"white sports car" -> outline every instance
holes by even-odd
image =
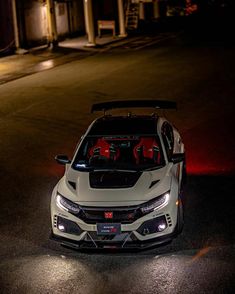
[[[66,166],[64,175],[54,188],[51,199],[51,208],[52,238],[64,245],[76,248],[144,248],[170,241],[183,230],[183,213],[182,188],[186,173],[185,166],[184,145],[177,129],[163,117],[159,117],[156,113],[149,115],[134,115],[130,113],[124,116],[118,116],[106,115],[106,111],[115,108],[125,108],[148,107],[167,109],[176,108],[176,102],[153,100],[129,100],[99,103],[92,106],[92,111],[104,111],[104,115],[93,122],[81,139],[72,160],[65,155],[56,156],[57,162]]]

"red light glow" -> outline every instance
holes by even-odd
[[[233,133],[234,133],[233,127],[235,126],[234,119],[233,117],[226,118],[221,117],[217,120],[213,120],[207,121],[191,129],[183,134],[183,137],[186,149],[187,171],[190,174],[202,174],[206,175],[215,174],[235,174],[235,141]]]

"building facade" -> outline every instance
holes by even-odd
[[[155,18],[159,17],[159,3],[166,0],[56,0],[0,0],[0,54],[19,47],[27,49],[33,47],[51,43],[55,44],[68,37],[72,37],[82,35],[87,35],[88,39],[88,45],[94,46],[98,29],[97,24],[98,20],[111,20],[115,22],[116,30],[117,34],[124,37],[128,28],[128,23],[127,19],[129,14],[131,5],[135,5],[138,9],[136,11],[137,15],[137,23],[139,19],[144,20],[146,17],[151,18]]]

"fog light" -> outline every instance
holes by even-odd
[[[167,227],[167,222],[164,214],[163,216],[162,216],[155,218],[149,220],[144,222],[137,230],[137,232],[144,236],[149,234],[153,234],[155,233],[164,231]]]
[[[64,230],[65,232],[65,226],[61,224],[59,224],[58,227],[59,230],[63,232]]]
[[[167,226],[165,222],[161,222],[163,223],[159,223],[157,228],[159,232],[161,232],[165,230]]]
[[[67,219],[63,218],[59,216],[57,218],[57,228],[62,232],[70,234],[79,235],[83,232],[81,228],[74,222]]]

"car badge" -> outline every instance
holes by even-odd
[[[113,212],[104,212],[104,215],[105,219],[112,219],[113,217]]]

